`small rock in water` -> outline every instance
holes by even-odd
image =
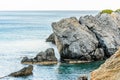
[[[22,61],[20,62],[28,61],[28,57],[23,57]]]
[[[31,65],[27,66],[29,67],[24,67],[24,68],[16,72],[12,73],[9,75],[7,76],[18,77],[31,75],[33,70],[33,66]]]
[[[21,63],[26,64],[56,64],[57,62],[57,58],[55,57],[55,53],[53,48],[48,48],[46,51],[42,52],[42,51],[35,56],[37,57],[32,58],[24,57],[21,62]]]
[[[81,76],[77,79],[80,80],[87,80],[89,79],[85,76]]]
[[[51,43],[55,44],[55,37],[53,32],[46,40],[46,42],[53,42]]]

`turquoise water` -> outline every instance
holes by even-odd
[[[34,57],[38,52],[43,51],[48,48],[52,47],[54,48],[56,53],[56,57],[59,58],[58,52],[55,45],[49,44],[51,43],[46,43],[45,40],[52,32],[51,23],[54,22],[58,21],[63,18],[66,18],[74,16],[78,18],[78,20],[80,16],[89,15],[95,15],[99,12],[97,11],[1,11],[0,14],[0,77],[5,76],[24,67],[27,66],[20,63],[21,59],[25,56],[32,57]],[[89,75],[89,72],[93,70],[99,66],[102,62],[91,62],[93,63],[79,64],[59,64],[46,66],[40,65],[34,65],[33,75],[26,77],[19,78],[7,77],[2,80],[76,80],[79,75],[85,75],[83,74]]]

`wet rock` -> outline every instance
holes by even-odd
[[[50,48],[45,51],[46,55],[46,60],[51,61],[56,61],[57,60],[55,56],[54,49],[52,48]]]
[[[27,57],[23,57],[22,61],[20,62],[26,62],[24,61],[31,62],[33,61],[33,59],[30,59]]]
[[[120,80],[120,48],[117,52],[108,59],[106,60],[104,64],[103,64],[97,69],[91,72],[91,79],[89,80]]]
[[[53,42],[51,43],[55,44],[55,37],[53,32],[46,40],[46,42]]]
[[[54,49],[52,48],[48,48],[45,52],[41,52],[36,55],[36,57],[32,58],[24,57],[21,62],[21,63],[26,64],[56,64],[57,62],[57,58],[55,56]]]
[[[87,76],[81,76],[76,80],[88,80]]]
[[[29,67],[24,67],[24,68],[16,72],[12,73],[9,75],[7,76],[18,77],[27,76],[32,74],[33,68],[33,66],[31,65],[27,66]]]

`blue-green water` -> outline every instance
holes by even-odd
[[[28,65],[24,65],[20,63],[21,60],[24,56],[33,57],[39,52],[44,50],[50,47],[52,47],[54,48],[56,53],[56,57],[59,58],[57,48],[56,50],[56,46],[49,43],[46,43],[45,40],[52,32],[51,23],[54,22],[58,21],[63,18],[66,18],[74,16],[78,18],[78,20],[80,16],[89,15],[95,15],[99,12],[97,11],[1,11],[0,14],[0,77],[5,76],[11,73],[19,70]],[[89,72],[93,70],[98,67],[103,62],[91,62],[93,63],[77,64],[59,64],[46,66],[40,65],[34,65],[33,75],[26,77],[17,78],[9,77],[3,78],[3,80],[76,80],[79,75],[85,75],[83,74],[89,75]]]

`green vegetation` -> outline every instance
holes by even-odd
[[[120,12],[120,9],[116,9],[118,10],[115,10],[115,12]]]
[[[120,12],[120,9],[118,9],[114,11],[110,9],[107,9],[103,10],[99,13],[101,14],[105,13],[110,14],[113,12]]]
[[[110,14],[114,11],[109,9],[104,9],[106,10],[103,10],[99,13],[103,14],[104,13]]]

